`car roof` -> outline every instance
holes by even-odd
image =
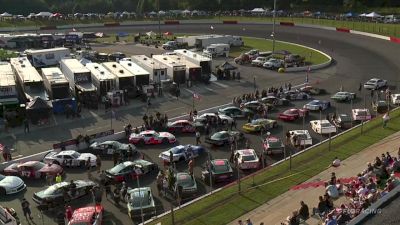
[[[215,159],[210,162],[214,165],[220,166],[229,164],[228,160],[226,159]]]
[[[145,130],[147,131],[143,131],[139,134],[153,134],[157,132],[153,130]]]
[[[293,132],[297,134],[308,134],[309,133],[308,130],[292,130],[289,132]]]
[[[253,155],[255,154],[255,150],[253,149],[241,149],[243,150],[239,150],[235,151],[237,152],[241,155]]]
[[[95,205],[97,206],[90,206],[76,209],[73,213],[72,218],[71,220],[74,222],[89,222],[92,220],[93,216],[94,213],[99,212],[103,210],[103,206],[99,205]]]
[[[77,152],[74,150],[65,150],[67,151],[62,151],[57,154],[58,155],[71,155]]]
[[[99,144],[113,144],[117,142],[117,141],[105,141],[101,143]],[[118,142],[118,143],[119,143],[120,142]]]
[[[266,138],[267,141],[274,142],[280,141],[280,139],[278,137],[274,136],[270,136]]]

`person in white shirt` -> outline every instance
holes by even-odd
[[[367,189],[364,183],[357,191],[357,194],[360,196],[365,196],[367,195],[369,191],[368,188]]]
[[[332,184],[327,184],[326,189],[326,193],[332,198],[337,199],[339,196],[339,192],[336,186]]]

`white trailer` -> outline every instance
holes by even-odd
[[[243,42],[241,38],[242,37],[237,36],[227,35],[202,35],[204,36],[197,37],[196,40],[195,47],[198,49],[203,49],[207,47],[212,44],[228,44],[231,46],[243,46],[244,43]]]
[[[91,79],[91,74],[90,70],[85,67],[76,59],[62,59],[60,62],[60,68],[63,73],[68,81],[71,92],[76,96],[78,96],[79,92],[86,93],[94,92],[96,91],[96,87],[92,84]]]
[[[10,62],[14,71],[16,75],[17,80],[20,87],[25,96],[25,101],[28,102],[32,101],[35,97],[39,97],[44,100],[49,100],[48,94],[46,92],[42,78],[36,69],[34,68],[26,57],[19,57],[17,58],[10,58]]]
[[[168,76],[172,78],[172,79],[175,83],[182,84],[186,83],[186,66],[183,62],[183,60],[177,60],[168,55],[153,55],[153,57],[154,61],[162,64],[167,67],[167,72]]]
[[[101,64],[104,68],[111,72],[116,78],[116,89],[126,91],[129,97],[135,97],[137,94],[137,90],[135,87],[135,79],[134,74],[133,74],[126,69],[120,64],[116,62],[106,62]]]
[[[116,78],[114,74],[113,74],[101,65],[97,63],[88,63],[84,66],[90,70],[91,74],[92,82],[96,88],[97,90],[97,94],[100,96],[106,96],[108,92],[112,91],[117,90],[116,85]]]
[[[183,44],[183,43],[187,43],[188,45],[188,47],[194,47],[196,43],[196,39],[202,36],[181,36],[183,37],[178,37],[176,38],[176,42]]]
[[[10,63],[2,62],[0,62],[0,103],[3,105],[18,103],[18,95],[15,77],[15,73],[14,73]]]
[[[149,85],[150,83],[150,73],[134,62],[128,61],[120,61],[119,63],[126,69],[130,72],[135,76],[135,86],[140,87],[144,86],[145,85]]]
[[[206,48],[203,52],[212,56],[212,57],[216,57],[221,56],[228,57],[230,49],[230,45],[228,44],[212,44],[207,47]]]
[[[212,68],[212,58],[206,57],[200,54],[198,54],[189,50],[184,49],[181,49],[173,51],[178,55],[185,58],[186,60],[200,66],[202,70],[202,74],[211,74]]]
[[[42,68],[42,74],[44,81],[44,85],[51,99],[63,99],[68,98],[70,97],[69,84],[68,80],[66,79],[64,75],[58,67],[52,67],[48,68]]]
[[[202,70],[201,66],[198,65],[187,60],[186,59],[186,58],[179,55],[170,55],[169,57],[174,60],[179,62],[183,62],[186,67],[186,79],[193,81],[199,81],[201,80]]]
[[[164,65],[160,63],[155,61],[155,60],[144,55],[134,55],[131,57],[131,61],[134,62],[148,72],[150,75],[151,80],[155,83],[159,83],[164,80],[168,80],[167,71],[167,67]]]
[[[42,50],[25,50],[25,55],[26,53],[27,57],[34,67],[38,68],[58,65],[61,60],[62,59],[71,57],[69,48],[60,47],[62,48],[40,49]]]

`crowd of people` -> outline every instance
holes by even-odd
[[[312,216],[316,216],[322,220],[324,225],[344,225],[357,216],[362,213],[378,213],[367,210],[371,205],[387,194],[400,184],[400,180],[395,174],[400,172],[400,147],[397,157],[392,157],[388,151],[380,157],[376,157],[373,163],[369,162],[364,170],[355,177],[357,178],[350,180],[336,178],[336,173],[332,172],[330,180],[325,183],[325,194],[320,196],[318,205],[312,209]],[[292,225],[296,225],[303,221],[307,220],[310,216],[308,206],[302,201],[300,209],[292,213],[283,224]],[[339,205],[341,206],[335,206],[334,201],[343,196],[347,202]],[[338,167],[336,158],[332,165]]]

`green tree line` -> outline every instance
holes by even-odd
[[[109,12],[122,11],[135,12],[139,0],[0,0],[1,10],[14,14],[21,14],[25,15],[34,12],[46,11],[66,13],[74,13],[79,12],[83,13],[92,12],[104,13]],[[400,7],[400,0],[277,0],[277,5],[279,9],[296,11],[297,10],[316,10],[324,12],[339,12],[348,10],[361,11],[370,8],[377,8],[384,7],[391,8]],[[273,4],[273,0],[160,0],[160,9],[164,10],[175,9],[193,9],[214,11],[223,10],[252,9],[256,7],[272,8]],[[156,11],[157,7],[157,0],[145,0],[143,6],[143,11]]]

